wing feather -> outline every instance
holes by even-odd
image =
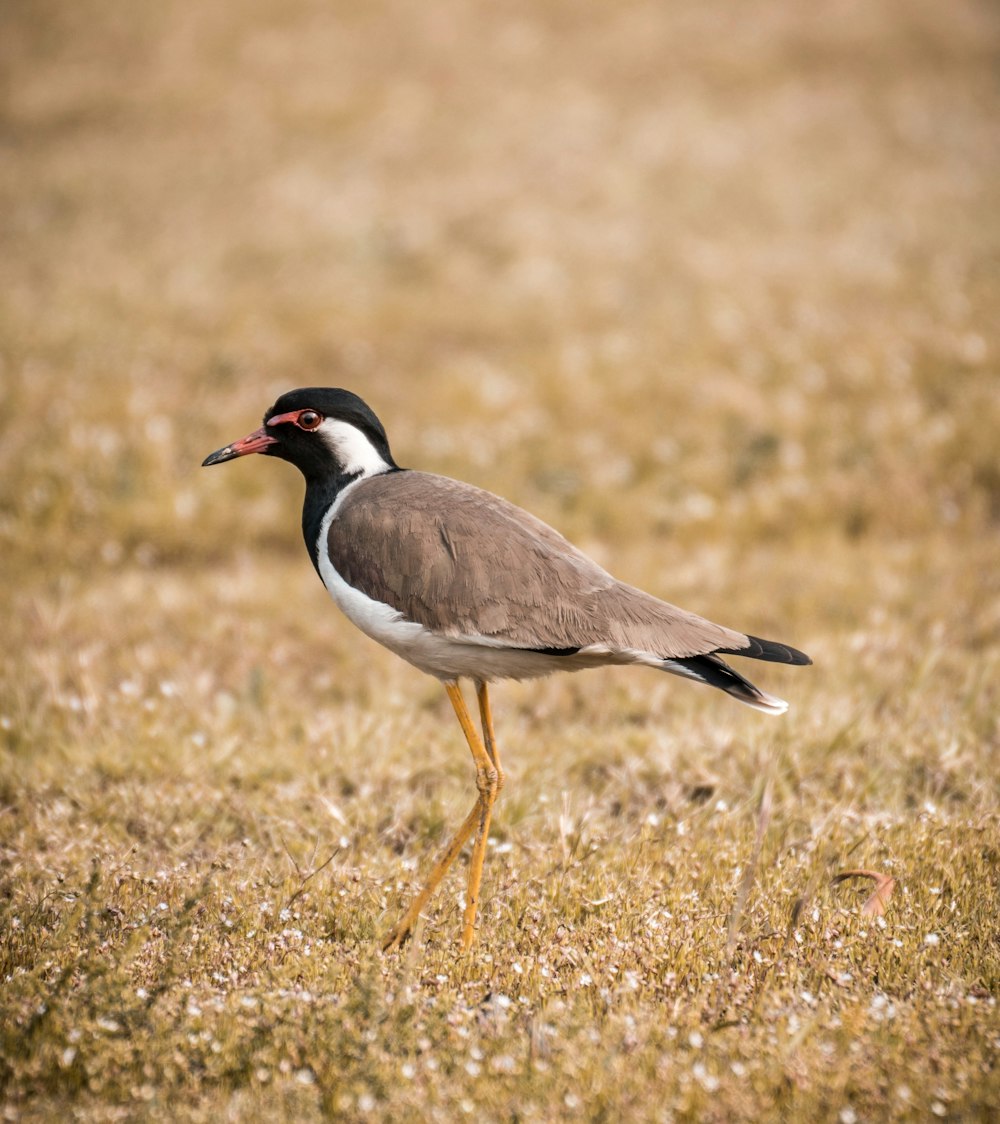
[[[363,480],[349,490],[330,525],[327,544],[331,563],[347,582],[370,597],[396,609],[406,618],[441,634],[528,649],[567,650],[602,644],[614,650],[642,650],[664,658],[692,657],[722,649],[738,653],[751,646],[748,638],[616,580],[547,524],[505,500],[467,484],[444,477],[413,471],[403,471]]]

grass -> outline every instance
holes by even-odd
[[[999,1102],[1000,622],[997,348],[996,15],[986,3],[801,6],[468,3],[426,8],[385,1],[342,13],[319,3],[119,6],[92,1],[6,5],[0,175],[0,613],[0,1105],[6,1119],[807,1119],[995,1119]],[[203,455],[250,430],[278,391],[310,383],[351,386],[385,419],[398,460],[489,486],[550,520],[622,577],[730,625],[802,646],[814,669],[754,668],[759,684],[793,702],[788,717],[772,720],[676,679],[623,669],[496,688],[493,699],[508,781],[494,820],[478,943],[468,959],[457,954],[463,869],[445,883],[417,941],[391,956],[376,949],[474,793],[469,759],[440,688],[351,630],[329,603],[298,541],[298,477],[262,460],[201,473]],[[834,878],[857,868],[896,880],[883,916],[864,911],[872,882]]]

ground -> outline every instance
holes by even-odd
[[[3,650],[0,659],[0,1109],[7,1119],[767,1120],[996,1119],[1000,1098],[1000,791],[1000,520],[998,15],[989,3],[597,3],[252,3],[129,5],[12,0],[0,15],[0,439]],[[787,717],[767,718],[707,689],[646,670],[618,669],[495,688],[494,707],[508,779],[494,818],[476,947],[459,954],[464,865],[450,876],[414,941],[397,954],[378,947],[474,794],[471,762],[441,688],[355,632],[329,601],[300,543],[298,474],[260,457],[202,471],[205,454],[250,430],[279,391],[312,384],[354,388],[385,420],[398,461],[488,486],[552,522],[621,577],[723,623],[806,649],[813,668],[740,664],[766,690],[791,700]]]

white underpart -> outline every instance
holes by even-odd
[[[386,471],[390,466],[381,456],[364,433],[352,424],[336,419],[326,418],[315,431],[319,434],[331,450],[347,474],[364,476],[375,475]]]

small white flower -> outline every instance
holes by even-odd
[[[709,1072],[706,1067],[702,1062],[698,1062],[692,1068],[693,1075],[707,1092],[712,1093],[718,1090],[720,1083],[719,1079]]]

